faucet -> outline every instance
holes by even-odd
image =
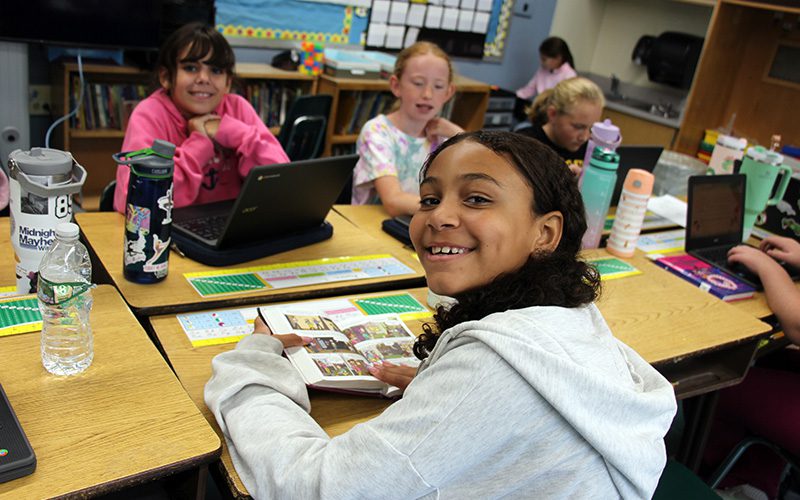
[[[619,92],[619,87],[620,81],[618,77],[614,74],[611,74],[611,82],[610,91],[612,96],[616,97],[620,97],[621,95]]]

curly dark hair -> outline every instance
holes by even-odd
[[[542,143],[532,138],[509,132],[483,130],[458,135],[448,140],[429,156],[420,172],[420,180],[424,179],[430,167],[442,151],[464,141],[471,141],[482,145],[510,162],[523,176],[533,191],[533,213],[538,216],[558,210],[563,216],[562,237],[554,252],[534,254],[520,269],[499,276],[486,285],[460,293],[455,298],[458,302],[448,309],[440,305],[434,315],[435,325],[425,324],[414,346],[414,354],[422,360],[433,350],[440,333],[462,322],[481,319],[493,313],[534,306],[555,306],[572,308],[593,302],[601,294],[600,277],[595,268],[578,258],[582,238],[586,228],[585,209],[575,178],[558,155]]]

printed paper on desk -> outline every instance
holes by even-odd
[[[386,41],[386,47],[398,49],[402,48],[405,34],[405,26],[390,26],[387,28]]]
[[[474,19],[472,30],[473,32],[478,33],[486,34],[488,31],[490,16],[490,14],[485,12],[476,12]]]
[[[445,8],[444,10],[442,22],[442,29],[454,31],[457,27],[458,23],[458,16],[459,12],[458,9],[452,8]]]
[[[408,3],[403,1],[392,1],[390,9],[389,22],[391,24],[405,24],[408,10]]]
[[[428,6],[427,13],[425,23],[425,28],[439,29],[441,25],[443,13],[443,8],[438,6]]]
[[[460,10],[459,14],[458,31],[465,32],[471,31],[473,23],[474,12],[470,10]]]
[[[422,4],[411,4],[408,14],[406,22],[407,26],[418,27],[422,27],[424,23],[426,11],[426,6]]]
[[[387,23],[388,19],[389,11],[391,5],[389,0],[374,0],[370,16],[370,23],[378,23],[383,24]]]
[[[377,47],[381,47],[385,46],[385,42],[386,32],[387,27],[385,24],[375,23],[370,24],[368,29],[367,44],[369,46]]]
[[[647,209],[661,216],[682,227],[686,227],[687,209],[687,203],[678,199],[671,195],[662,195],[664,196],[651,197],[648,203]]]
[[[409,27],[406,32],[404,44],[404,48],[409,47],[414,44],[417,40],[419,32],[419,28],[413,27]]]

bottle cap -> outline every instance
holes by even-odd
[[[76,238],[79,234],[79,228],[77,224],[69,222],[59,223],[56,227],[56,236],[64,238]]]
[[[744,138],[738,138],[722,134],[718,136],[716,143],[718,145],[732,149],[739,150],[744,150],[747,145],[747,140]]]
[[[9,154],[9,160],[13,160],[22,171],[29,175],[43,176],[50,175],[62,175],[71,173],[73,166],[73,158],[70,153],[55,149],[34,147],[30,151],[16,150]]]
[[[607,170],[617,170],[619,162],[619,155],[610,149],[604,148],[597,146],[593,152],[590,163],[593,166]]]
[[[620,137],[620,129],[612,123],[610,119],[606,119],[602,122],[596,122],[592,125],[591,132],[596,138],[605,143],[611,144],[619,141]]]
[[[646,170],[640,169],[631,169],[627,174],[624,182],[623,189],[635,194],[648,195],[652,193],[654,182],[654,175]]]
[[[758,162],[770,165],[777,166],[781,165],[783,162],[783,155],[774,151],[770,151],[761,146],[754,146],[749,148],[748,148],[745,154],[749,157]]]

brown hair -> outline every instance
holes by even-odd
[[[453,82],[453,71],[452,64],[447,54],[437,45],[433,43],[424,41],[419,41],[401,51],[396,58],[393,74],[396,78],[400,78],[405,70],[406,65],[408,60],[413,57],[422,55],[431,54],[446,61],[448,68],[448,82]]]
[[[437,45],[431,42],[419,41],[402,50],[397,56],[394,67],[393,75],[399,80],[404,72],[409,59],[416,56],[431,54],[442,59],[447,63],[448,69],[448,83],[452,83],[454,74],[452,64],[447,54]],[[390,111],[396,111],[400,106],[400,102],[397,98],[391,107]]]
[[[160,71],[165,70],[169,81],[174,83],[177,74],[178,58],[182,51],[188,47],[188,52],[180,62],[197,62],[209,55],[208,65],[221,69],[232,78],[234,77],[235,55],[229,44],[222,34],[212,27],[201,23],[189,23],[176,30],[166,39],[161,48],[156,66],[156,76],[158,80]]]
[[[552,104],[559,114],[569,113],[572,107],[580,101],[587,101],[599,105],[602,109],[605,105],[605,98],[599,87],[589,79],[581,77],[576,77],[563,80],[551,89],[546,90],[538,95],[531,106],[526,109],[526,113],[534,125],[544,125],[547,121],[547,108]]]

